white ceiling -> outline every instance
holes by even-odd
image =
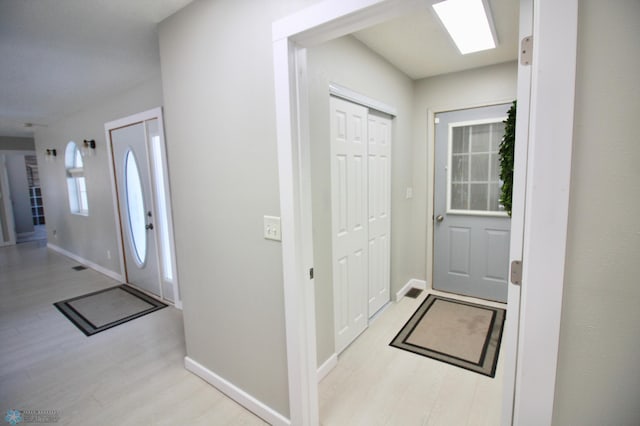
[[[518,32],[519,8],[517,0],[490,0],[489,3],[493,18],[498,44],[497,48],[465,55],[461,55],[431,8],[427,7],[422,11],[411,15],[390,21],[354,34],[356,38],[393,64],[411,78],[416,79],[485,66],[517,59],[518,49]]]
[[[149,73],[159,73],[157,23],[192,1],[184,0],[0,0],[0,120],[0,136],[33,136],[33,127],[25,127],[25,123],[45,125],[94,103],[99,99],[128,89],[143,81]],[[358,32],[353,35],[413,79],[478,67],[517,59],[518,2],[514,0],[490,0],[499,44],[498,49],[461,56],[430,9]]]
[[[159,69],[159,56],[156,24],[186,5],[192,0],[0,0],[0,136],[31,136],[34,129],[25,127],[24,123],[44,125],[58,118],[82,109],[99,99],[127,89],[144,80],[147,73],[157,74]]]

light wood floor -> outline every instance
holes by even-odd
[[[169,307],[87,338],[51,304],[61,300],[116,285],[115,281],[92,270],[74,271],[70,268],[78,263],[47,249],[38,243],[25,243],[0,249],[0,412],[2,419],[8,409],[36,410],[57,410],[60,417],[60,425],[265,425],[263,421],[184,368],[185,347],[181,311]]]
[[[60,414],[60,425],[261,425],[265,423],[211,386],[184,369],[185,346],[181,312],[170,307],[88,338],[53,307],[54,302],[119,284],[93,270],[73,271],[74,261],[49,250],[41,243],[33,242],[0,249],[0,412],[3,417],[7,409],[55,410]],[[388,346],[388,344],[425,297],[424,292],[418,300],[406,298],[392,305],[340,356],[338,365],[320,384],[320,412],[322,425],[448,425],[499,425],[502,376],[502,354],[498,366],[497,377],[493,379]]]
[[[376,425],[483,426],[500,426],[502,387],[503,354],[499,356],[496,377],[491,378],[389,346],[390,342],[426,297],[428,293],[424,292],[416,299],[405,297],[397,303],[392,303],[339,357],[339,363],[320,384],[320,409],[322,424],[326,426],[341,425]],[[430,292],[452,298],[504,308],[502,304],[476,300],[431,290]]]

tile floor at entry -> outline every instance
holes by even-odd
[[[53,302],[116,285],[115,281],[93,270],[73,271],[76,262],[47,249],[41,241],[0,248],[0,354],[0,412],[10,409],[56,410],[60,415],[59,425],[153,425],[157,424],[222,425],[260,425],[264,422],[208,384],[184,369],[185,346],[181,312],[170,307],[91,337],[87,338],[53,307]],[[319,384],[321,423],[325,425],[498,425],[500,416],[503,353],[500,357],[496,378],[492,379],[388,346],[389,342],[425,297],[424,293],[418,300],[405,298],[389,307],[340,357],[339,365]]]

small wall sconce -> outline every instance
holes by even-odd
[[[84,156],[88,155],[91,156],[95,154],[96,144],[95,140],[86,140],[86,138],[83,142],[83,147],[81,148]]]
[[[46,155],[45,159],[47,162],[51,162],[54,161],[55,157],[57,156],[57,152],[56,149],[46,149]]]

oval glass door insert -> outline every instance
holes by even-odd
[[[125,156],[125,188],[127,203],[127,213],[129,224],[129,232],[137,263],[143,265],[146,259],[147,245],[145,223],[145,212],[141,181],[138,166],[133,152],[129,149]]]

